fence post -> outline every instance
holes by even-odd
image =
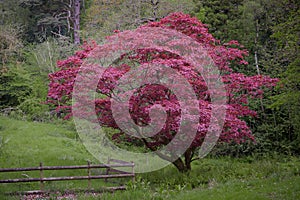
[[[90,174],[91,176],[90,167],[90,161],[88,161],[88,170],[87,168],[88,174],[88,187],[89,191],[91,189],[91,185]]]
[[[107,166],[106,173],[106,175],[109,175],[110,167]],[[109,166],[110,162],[110,158],[108,156],[108,163],[107,163]],[[109,179],[105,178],[105,182],[109,181],[107,180]]]
[[[134,173],[134,167],[135,165],[133,161],[131,161],[132,165],[132,171],[133,177],[132,178],[132,182],[135,182],[135,173],[134,175],[135,171]]]
[[[44,186],[43,179],[44,178],[43,171],[43,165],[41,161],[40,163],[40,190],[43,191],[44,190]]]

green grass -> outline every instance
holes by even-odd
[[[77,137],[76,133],[70,126],[58,124],[47,124],[14,120],[0,116],[0,136],[3,142],[0,154],[1,158],[0,163],[0,167],[17,167],[38,166],[41,161],[45,165],[59,165],[82,164],[86,164],[87,160],[96,161],[86,150]]]
[[[151,199],[155,199],[190,200],[236,200],[296,200],[300,198],[300,177],[294,177],[279,181],[275,179],[260,179],[245,181],[233,180],[222,184],[220,183],[215,183],[216,185],[211,188],[201,187],[190,190],[185,189],[180,191],[168,191],[164,190],[160,191],[151,191],[135,190],[131,191],[117,192],[113,194],[105,194],[98,197],[92,197],[85,195],[81,195],[78,199],[98,199],[117,200],[122,199],[126,200],[137,199],[141,199],[146,200]]]
[[[146,199],[170,199],[175,200],[222,199],[254,199],[279,199],[300,199],[300,162],[299,158],[291,157],[281,157],[266,159],[252,159],[251,157],[241,159],[225,157],[219,159],[211,158],[206,158],[201,161],[194,163],[192,171],[188,175],[184,174],[178,174],[174,168],[170,166],[162,170],[146,174],[139,175],[137,183],[130,188],[132,189],[124,192],[117,192],[113,194],[103,194],[100,199]],[[82,200],[87,197],[83,195]]]
[[[223,184],[216,184],[213,188],[203,189],[197,189],[190,191],[186,191],[179,194],[171,198],[177,200],[187,199],[187,200],[210,199],[220,199],[229,200],[233,199],[254,200],[276,199],[280,200],[285,199],[300,199],[300,177],[291,177],[285,179],[279,180],[276,178],[256,179],[244,180],[235,180],[229,181]]]
[[[78,138],[75,130],[70,125],[61,123],[53,124],[30,122],[15,120],[4,117],[0,117],[0,168],[29,167],[39,166],[40,161],[45,166],[74,165],[86,165],[88,161],[95,163],[100,163],[89,154]],[[58,182],[45,182],[45,189],[77,189],[79,188],[86,189],[88,184],[87,181],[62,181]],[[6,184],[0,185],[0,194],[10,191],[35,190],[39,190],[39,183],[36,182],[32,183]],[[58,170],[56,171],[44,171],[44,176],[47,177],[85,175],[87,174],[86,170]],[[2,174],[0,172],[0,179],[13,178],[39,177],[39,171],[32,172],[17,172]],[[103,181],[99,180],[92,180],[92,186],[99,186],[103,185]]]
[[[277,155],[272,157],[256,157],[233,158],[228,157],[212,158],[206,158],[193,163],[192,170],[189,174],[180,174],[173,166],[169,166],[161,170],[149,173],[137,175],[135,183],[128,182],[128,191],[119,191],[112,193],[104,193],[96,196],[79,193],[76,199],[131,199],[170,199],[174,200],[223,199],[294,199],[292,200],[300,199],[300,159],[297,157],[289,157]],[[86,150],[77,137],[76,132],[72,126],[64,123],[47,124],[14,120],[4,117],[0,117],[0,167],[21,167],[38,166],[40,162],[48,166],[59,165],[77,165],[86,164],[87,160],[98,163]],[[71,189],[87,189],[87,181],[46,182],[45,189],[58,189],[62,190]],[[39,183],[25,183],[23,184],[4,184],[0,185],[0,193],[11,191],[26,190],[35,190],[39,189]],[[66,171],[45,172],[45,176],[68,176],[81,174],[86,175],[85,170],[79,171],[66,170]],[[21,178],[27,176],[38,176],[38,172],[34,173],[25,172],[23,173],[14,173],[9,177],[16,177]],[[92,182],[92,187],[96,189],[106,185],[100,180],[96,180]],[[19,199],[19,197],[3,196],[0,195],[0,199]],[[1,173],[0,178],[6,178]],[[53,195],[52,199],[55,199],[55,195]]]

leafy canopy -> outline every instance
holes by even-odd
[[[146,64],[163,64],[175,70],[188,81],[196,94],[198,103],[189,105],[192,107],[196,106],[200,109],[199,118],[199,123],[196,128],[197,132],[196,136],[193,141],[184,154],[185,162],[179,157],[173,164],[181,171],[185,171],[190,169],[190,164],[193,159],[194,152],[202,144],[209,127],[212,107],[210,93],[206,84],[201,75],[196,71],[194,67],[178,55],[159,49],[139,49],[122,56],[106,69],[98,84],[97,91],[101,95],[94,101],[99,123],[103,126],[111,127],[119,130],[120,132],[114,135],[113,139],[120,141],[124,139],[135,144],[141,144],[136,141],[142,141],[145,147],[154,151],[170,143],[175,136],[180,126],[180,119],[182,112],[178,99],[170,89],[158,84],[148,85],[143,86],[134,92],[129,102],[129,110],[132,120],[138,125],[143,126],[149,124],[151,121],[149,113],[152,106],[158,104],[164,108],[167,114],[166,122],[158,133],[148,138],[138,138],[124,134],[124,132],[117,124],[113,116],[111,105],[111,99],[113,91],[116,86],[119,79],[131,70],[139,70],[138,66]],[[253,76],[247,76],[241,73],[236,73],[229,67],[233,64],[243,65],[246,67],[248,63],[243,59],[247,55],[247,51],[241,47],[237,41],[231,41],[223,45],[209,33],[206,25],[196,19],[182,13],[174,13],[156,22],[152,22],[140,27],[141,30],[151,27],[158,27],[175,30],[188,36],[205,48],[219,70],[226,89],[226,95],[227,99],[225,123],[220,136],[219,141],[228,142],[232,141],[241,142],[254,139],[250,129],[244,120],[247,117],[254,117],[257,113],[248,107],[248,98],[260,98],[263,93],[263,88],[270,88],[274,86],[278,80],[259,75]],[[50,80],[48,98],[48,102],[55,105],[58,112],[65,113],[65,118],[71,117],[71,109],[70,100],[72,96],[74,81],[79,69],[83,62],[98,45],[94,43],[82,45],[83,50],[76,52],[75,55],[57,63],[58,71],[49,75]],[[168,152],[168,156],[172,157],[172,152]],[[92,114],[87,112],[82,115]],[[162,158],[168,159],[167,155]]]

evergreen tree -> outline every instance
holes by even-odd
[[[28,9],[30,14],[29,23],[27,27],[27,39],[29,42],[38,41],[40,42],[45,40],[48,36],[63,37],[71,37],[74,39],[74,43],[79,43],[80,5],[80,0],[43,0],[20,0],[20,6],[24,8]]]

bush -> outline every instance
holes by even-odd
[[[10,62],[6,64],[6,67],[1,69],[0,82],[0,112],[13,118],[37,121],[48,121],[52,119],[54,115],[51,115],[51,106],[44,104],[46,100],[48,89],[48,73],[56,71],[56,61],[65,57],[73,53],[73,45],[68,41],[57,39],[52,39],[50,38],[43,43],[28,46],[18,51],[22,53],[24,61],[19,63],[16,59],[11,59]],[[0,34],[0,40],[1,38],[1,32]]]

